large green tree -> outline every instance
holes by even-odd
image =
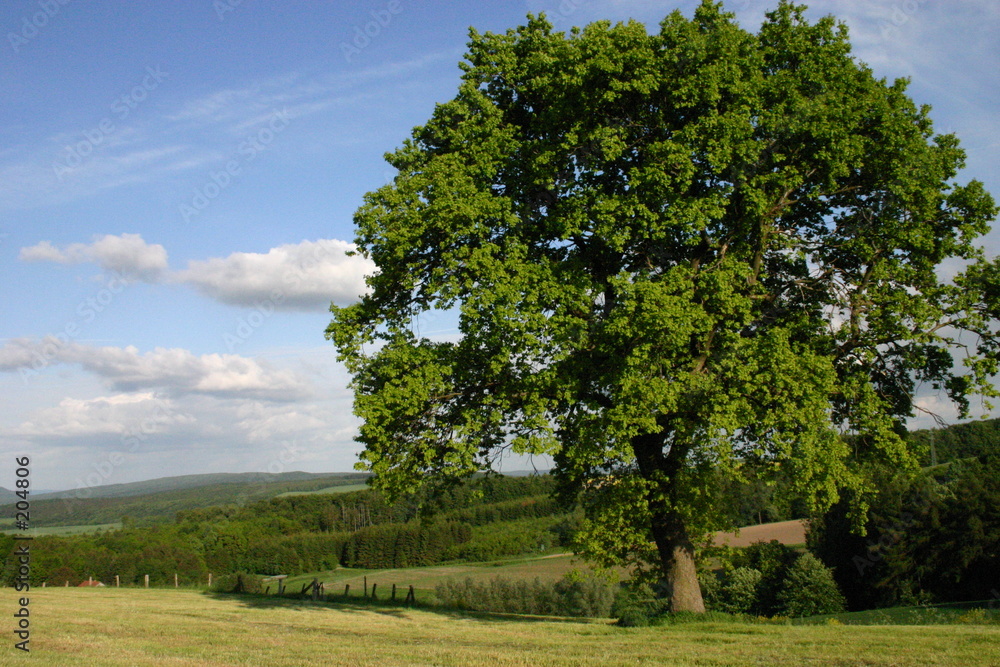
[[[865,492],[864,462],[909,466],[913,458],[899,435],[920,384],[945,392],[965,411],[970,395],[995,395],[989,378],[997,371],[994,319],[1000,309],[999,268],[975,245],[997,210],[979,182],[955,183],[964,156],[954,135],[934,135],[927,110],[908,99],[905,81],[885,82],[852,57],[846,29],[829,17],[810,24],[801,7],[782,2],[755,34],[741,29],[719,4],[705,1],[690,19],[675,11],[653,35],[642,24],[599,22],[564,35],[539,16],[504,34],[472,32],[458,93],[386,159],[399,173],[393,182],[367,194],[355,217],[358,251],[378,265],[367,296],[352,306],[335,308],[327,333],[352,374],[364,463],[380,487],[394,493],[487,469],[505,451],[551,455],[564,493],[580,493],[588,513],[581,546],[606,563],[650,561],[674,610],[702,610],[693,557],[696,540],[720,524],[719,474],[739,478],[746,462],[787,466],[794,491],[821,510],[845,487]],[[418,317],[430,310],[456,313],[460,337],[436,341],[419,333]],[[948,282],[938,272],[945,260],[964,271]]]

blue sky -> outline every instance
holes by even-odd
[[[523,22],[527,12],[545,12],[561,30],[602,18],[656,23],[676,7],[689,15],[696,2],[667,3],[650,0],[529,0],[525,2],[331,2],[7,0],[0,10],[0,276],[5,284],[0,331],[0,457],[31,455],[35,487],[69,489],[200,472],[350,471],[358,453],[346,374],[323,336],[330,302],[348,303],[359,295],[370,264],[343,254],[353,237],[351,217],[365,193],[393,177],[382,158],[455,92],[469,26],[498,32]],[[996,155],[1000,135],[1000,4],[992,0],[826,0],[811,3],[811,16],[833,13],[849,24],[856,55],[883,77],[911,76],[910,96],[930,105],[937,130],[957,132],[969,154],[962,180],[978,178],[1000,197]],[[756,29],[771,2],[736,0],[727,4],[745,27]],[[424,322],[425,333],[455,334],[443,318]],[[953,414],[932,395],[920,401],[947,416]],[[985,239],[991,256],[1000,248],[996,234]]]

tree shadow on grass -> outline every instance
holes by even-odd
[[[316,609],[326,609],[343,613],[373,613],[402,619],[408,612],[415,610],[431,613],[457,620],[478,620],[494,622],[599,623],[607,620],[576,617],[526,615],[453,609],[420,602],[408,604],[401,601],[375,600],[356,597],[350,598],[334,595],[315,601],[306,596],[294,595],[279,596],[275,595],[228,593],[205,591],[204,595],[216,600],[233,602],[248,608],[261,609],[291,609],[295,610]]]

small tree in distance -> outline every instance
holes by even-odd
[[[563,496],[582,499],[587,515],[580,548],[603,563],[650,566],[672,610],[703,611],[693,547],[709,530],[725,528],[717,476],[740,478],[745,462],[788,467],[792,491],[820,512],[845,488],[857,491],[859,517],[867,495],[864,464],[878,460],[904,469],[915,461],[900,435],[919,382],[943,391],[966,413],[970,395],[996,395],[989,378],[997,371],[995,318],[1000,310],[999,268],[975,245],[997,210],[979,182],[955,183],[964,156],[954,135],[934,135],[926,107],[917,108],[905,93],[906,82],[885,83],[852,58],[846,28],[828,17],[810,25],[801,7],[782,1],[755,35],[740,28],[718,3],[704,1],[690,19],[672,12],[652,35],[640,23],[596,23],[564,35],[541,16],[503,34],[472,32],[458,93],[386,159],[399,173],[393,182],[367,194],[355,216],[358,252],[377,263],[368,295],[352,306],[335,307],[327,334],[352,374],[363,466],[389,495],[462,478],[488,467],[505,451],[552,456]],[[459,320],[459,340],[436,341],[416,333],[415,319],[428,310],[453,310]],[[967,267],[951,283],[940,279],[936,268],[956,257]]]

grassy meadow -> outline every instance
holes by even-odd
[[[698,622],[651,628],[619,628],[606,621],[572,621],[339,604],[206,594],[195,590],[45,588],[30,591],[31,655],[15,650],[10,632],[0,653],[0,664],[75,665],[241,665],[296,666],[304,664],[351,665],[491,665],[777,665],[995,665],[1000,663],[1000,625],[902,626],[805,626]],[[3,597],[8,625],[15,605],[14,593],[8,588]]]
[[[566,553],[558,553],[547,556],[521,559],[505,559],[492,562],[456,563],[407,568],[373,570],[346,568],[291,577],[285,582],[289,591],[297,591],[303,585],[317,578],[324,583],[328,594],[343,595],[345,585],[350,585],[350,596],[360,596],[367,576],[367,585],[378,584],[377,594],[380,599],[388,597],[394,583],[402,592],[398,595],[405,595],[408,586],[414,585],[418,600],[427,599],[438,584],[450,579],[460,579],[471,578],[476,581],[489,580],[496,577],[531,581],[537,578],[544,582],[555,582],[574,569],[583,572],[591,571],[590,566],[582,558]]]
[[[363,482],[357,483],[350,483],[327,487],[320,489],[309,491],[291,491],[278,494],[274,497],[289,497],[307,495],[338,494],[366,490],[370,488],[367,483]]]
[[[73,535],[80,535],[104,531],[119,530],[122,526],[121,522],[104,524],[94,524],[63,526],[54,526],[32,527],[27,533],[15,529],[12,519],[10,523],[0,523],[0,532],[33,536],[50,535],[62,536]]]

